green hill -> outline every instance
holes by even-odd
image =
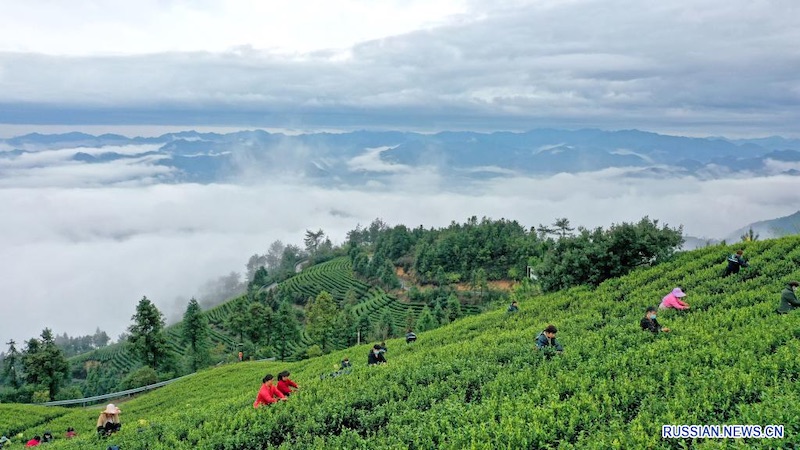
[[[410,308],[416,315],[424,308],[424,304],[403,302],[379,288],[360,281],[354,276],[350,261],[346,256],[309,267],[278,285],[278,289],[287,291],[292,297],[305,299],[316,297],[322,290],[331,293],[335,300],[341,303],[350,289],[356,294],[358,302],[356,309],[357,314],[367,314],[374,323],[378,322],[385,313],[389,313],[396,330],[404,329],[406,315]],[[229,316],[237,311],[246,309],[249,300],[244,296],[240,296],[208,310],[204,313],[208,319],[211,330],[210,336],[211,346],[217,349],[217,359],[232,360],[237,352],[238,337],[226,329],[225,323]],[[126,374],[140,365],[136,358],[124,345],[114,344],[100,349],[73,357],[69,359],[75,377],[86,378],[86,364],[95,361],[117,374]],[[181,322],[166,328],[169,348],[172,352],[180,357],[184,357],[187,349],[181,342]],[[306,349],[314,342],[302,331],[300,339],[290,345],[291,356],[287,360],[294,361],[304,358]],[[462,305],[462,313],[467,314],[478,314],[481,310],[475,305]]]
[[[79,438],[50,444],[53,449],[104,449],[114,442],[126,450],[192,449],[331,448],[491,449],[546,448],[574,449],[791,448],[800,441],[800,313],[779,316],[773,312],[784,283],[800,277],[800,236],[744,244],[752,267],[726,279],[720,278],[729,247],[712,247],[676,255],[671,261],[605,282],[595,289],[580,287],[543,296],[519,296],[521,312],[509,317],[502,309],[462,319],[450,325],[420,335],[416,344],[390,339],[387,366],[366,367],[366,345],[295,363],[249,362],[208,370],[122,404],[124,429],[108,441],[99,441],[93,434],[99,407],[75,410],[23,430],[24,438],[49,428],[62,434],[68,425],[77,428]],[[785,438],[775,440],[661,439],[661,425],[729,424],[784,425]],[[287,369],[303,389],[286,402],[255,410],[251,407],[263,375]],[[687,312],[659,311],[659,321],[673,332],[655,335],[640,331],[638,323],[646,306],[655,305],[676,285],[683,287],[693,308]],[[532,351],[534,337],[549,323],[556,324],[566,353],[548,360]],[[331,379],[318,377],[346,355],[355,363],[353,373]],[[0,416],[6,417],[9,406],[0,404]]]

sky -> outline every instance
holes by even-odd
[[[473,0],[337,0],[302,0],[291,2],[145,0],[133,3],[84,0],[62,3],[45,0],[0,1],[0,123],[60,125],[174,125],[239,126],[306,129],[330,128],[477,129],[527,129],[540,127],[621,129],[636,128],[673,134],[739,137],[774,135],[797,136],[800,119],[800,27],[796,26],[800,5],[793,0],[678,0],[667,2],[636,2],[617,0],[506,0],[489,2]]]
[[[560,128],[640,129],[678,135],[744,137],[771,136],[800,137],[800,26],[800,3],[793,0],[675,0],[667,2],[637,2],[617,0],[384,0],[298,0],[294,2],[145,0],[134,2],[0,0],[0,136],[78,130],[148,136],[185,129],[225,131],[254,127],[290,132],[366,129],[491,131]],[[458,192],[434,170],[394,170],[388,184],[363,189],[317,186],[273,173],[243,172],[240,182],[229,184],[159,184],[159,167],[117,162],[92,166],[71,164],[62,152],[52,151],[20,158],[14,172],[0,180],[0,303],[3,308],[0,343],[31,338],[47,327],[74,335],[92,333],[98,326],[115,338],[128,326],[137,301],[145,294],[164,310],[173,308],[176,298],[191,298],[206,281],[243,268],[250,254],[263,253],[274,239],[300,244],[305,230],[323,228],[335,242],[343,241],[346,231],[380,217],[392,224],[440,226],[475,215],[515,219],[530,227],[565,216],[575,224],[598,226],[649,215],[698,236],[717,237],[755,221],[791,214],[799,209],[797,178],[781,176],[703,181],[691,178],[663,180],[621,179],[615,170],[540,178],[501,177]],[[377,149],[352,159],[352,168],[380,165]]]

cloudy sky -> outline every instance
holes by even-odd
[[[800,116],[800,4],[793,0],[677,0],[666,2],[567,0],[385,0],[299,0],[291,2],[146,0],[125,2],[26,0],[0,0],[0,135],[82,129],[98,133],[120,131],[128,135],[155,135],[169,130],[258,128],[287,130],[408,129],[520,130],[540,127],[625,129],[636,128],[680,135],[742,137],[776,135],[799,137]],[[167,311],[178,297],[191,297],[206,280],[243,269],[247,258],[276,239],[299,244],[306,228],[322,228],[340,242],[346,231],[380,216],[390,223],[437,226],[474,215],[517,219],[528,226],[567,216],[576,224],[596,226],[649,215],[700,236],[720,236],[753,221],[790,214],[799,209],[797,178],[621,180],[615,170],[541,178],[502,178],[458,190],[433,171],[397,169],[389,184],[366,191],[343,187],[325,189],[270,173],[244,173],[240,184],[158,184],[161,166],[117,162],[89,166],[70,162],[71,153],[53,150],[4,161],[7,176],[0,180],[0,303],[3,308],[0,341],[29,339],[46,326],[75,335],[93,332],[98,325],[115,337],[127,327],[137,301],[145,294]],[[376,149],[350,161],[353,168],[380,165]]]
[[[798,135],[796,124],[800,122],[800,50],[799,4],[793,0],[678,0],[667,2],[634,2],[627,0],[384,0],[302,0],[291,2],[146,0],[130,3],[77,0],[66,3],[32,0],[23,2],[4,1],[0,23],[0,123],[215,125],[301,128],[362,127],[429,129],[526,129],[545,126],[563,127],[637,128],[678,134],[739,136]]]

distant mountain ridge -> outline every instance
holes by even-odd
[[[768,220],[760,221],[752,223],[733,232],[727,238],[728,242],[732,242],[740,239],[740,237],[752,229],[754,233],[758,234],[760,239],[777,238],[796,234],[800,234],[800,210],[793,214],[786,216]]]
[[[790,215],[773,219],[765,220],[752,223],[733,231],[723,238],[700,238],[692,236],[684,236],[685,241],[682,247],[685,251],[721,243],[723,239],[730,244],[741,241],[743,236],[747,234],[751,228],[753,233],[757,235],[759,240],[768,239],[779,238],[792,235],[800,234],[800,210]]]
[[[538,129],[522,133],[506,132],[483,133],[473,132],[443,132],[432,134],[390,131],[356,131],[345,133],[316,133],[291,135],[255,130],[221,134],[186,131],[153,137],[127,137],[114,134],[92,135],[78,132],[49,135],[36,133],[0,140],[0,175],[22,164],[34,154],[45,151],[74,151],[65,158],[75,164],[99,164],[128,159],[128,163],[162,167],[170,169],[158,179],[163,182],[230,182],[249,169],[287,172],[321,181],[335,181],[356,184],[424,167],[434,167],[444,175],[471,179],[515,175],[545,175],[603,170],[613,168],[621,169],[621,176],[635,177],[694,176],[705,180],[736,175],[800,175],[800,140],[775,137],[737,141],[718,138],[694,138],[664,135],[636,130],[608,131],[593,129],[572,130]],[[136,146],[147,146],[139,152]]]

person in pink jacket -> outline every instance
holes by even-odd
[[[687,295],[678,287],[677,287],[672,290],[672,292],[663,298],[661,304],[659,305],[659,309],[663,309],[674,308],[680,310],[690,309],[689,305],[681,300],[679,300]]]

